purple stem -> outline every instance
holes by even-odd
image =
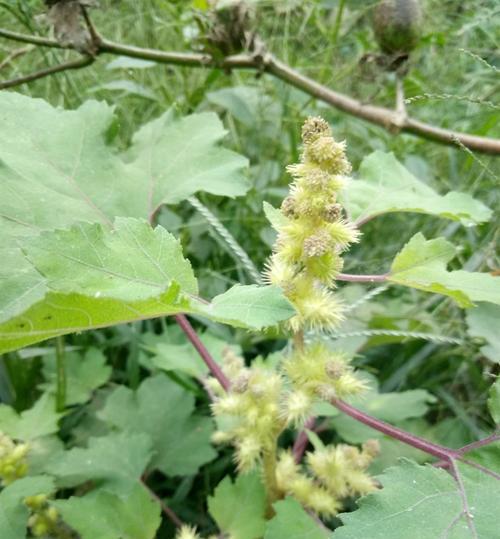
[[[384,422],[369,415],[339,399],[332,399],[330,402],[337,408],[354,419],[362,423],[391,437],[441,459],[449,461],[452,458],[460,458],[461,454],[459,451],[435,444]]]
[[[303,428],[298,435],[294,443],[292,451],[294,458],[295,462],[298,464],[301,460],[309,441],[308,436],[306,430],[310,430],[314,429],[316,419],[313,417],[309,417],[305,422]]]
[[[141,480],[142,483],[153,499],[154,498],[158,502],[163,512],[173,523],[177,528],[183,527],[183,523],[174,511],[166,505],[160,497],[146,484],[145,480]]]
[[[500,433],[493,433],[487,437],[477,441],[471,443],[457,450],[462,456],[466,453],[485,446],[490,444],[496,441],[500,440]],[[446,468],[449,467],[450,463],[448,460],[441,460],[433,464],[433,466]]]
[[[374,275],[356,275],[339,273],[336,277],[337,280],[353,282],[371,283],[374,282],[383,282],[387,280],[389,274]]]
[[[227,391],[230,389],[230,382],[220,367],[215,361],[205,346],[184,314],[179,314],[174,317],[177,322],[201,357],[213,375],[219,382],[223,388]]]

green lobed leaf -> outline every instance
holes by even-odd
[[[73,448],[59,455],[57,459],[49,463],[45,468],[46,472],[58,478],[58,486],[67,487],[77,486],[91,480],[103,483],[107,489],[120,493],[129,490],[140,478],[151,459],[153,454],[151,438],[146,433],[121,432],[108,435],[103,437],[90,439],[87,448]]]
[[[195,474],[199,467],[214,458],[217,454],[209,442],[213,431],[213,424],[210,418],[193,415],[195,400],[193,396],[164,375],[160,374],[145,380],[135,392],[123,386],[119,387],[110,395],[98,417],[113,426],[125,432],[146,433],[153,441],[154,455],[150,466],[172,476]]]
[[[486,273],[469,272],[461,270],[453,271],[447,271],[446,265],[455,255],[455,247],[443,238],[428,240],[421,233],[417,233],[404,247],[395,258],[392,264],[388,280],[392,282],[430,292],[443,294],[452,298],[462,307],[471,307],[474,301],[485,301],[500,304],[500,279]]]
[[[244,475],[239,475],[233,484],[229,476],[218,484],[213,495],[207,499],[209,512],[216,522],[221,531],[235,539],[257,539],[263,536],[266,523],[265,519],[266,503],[266,493],[259,473],[255,471]]]
[[[339,515],[344,525],[335,531],[335,539],[400,539],[404,537],[414,537],[420,539],[435,539],[439,537],[454,539],[494,538],[499,530],[496,514],[500,499],[499,483],[497,479],[469,466],[458,464],[457,468],[460,482],[456,481],[447,471],[427,465],[422,467],[405,459],[400,466],[391,468],[379,477],[384,488],[360,499],[358,503],[359,509],[353,512]]]
[[[106,358],[102,352],[96,348],[90,347],[82,354],[75,352],[65,352],[64,358],[66,374],[66,405],[82,404],[88,401],[91,397],[94,390],[103,385],[108,381],[113,368],[106,364]],[[55,355],[51,354],[43,357],[43,373],[46,383],[40,384],[40,388],[54,395],[57,387],[57,368]]]
[[[207,304],[196,297],[197,284],[189,262],[183,257],[179,241],[158,225],[154,230],[143,220],[119,218],[115,222],[115,228],[110,230],[100,225],[78,224],[69,230],[44,233],[37,238],[25,240],[25,248],[30,260],[43,275],[48,292],[44,298],[21,315],[0,325],[0,353],[12,350],[59,335],[139,320],[180,313],[197,313],[215,320],[246,328],[259,329],[290,317],[295,311],[278,287],[236,286]]]
[[[480,303],[475,308],[468,310],[466,317],[468,328],[468,333],[471,337],[484,339],[487,343],[480,349],[483,355],[495,363],[500,363],[500,333],[498,330],[498,326],[500,318],[500,306],[487,303]]]
[[[0,430],[9,436],[16,439],[24,441],[31,441],[57,432],[59,428],[58,423],[63,414],[55,412],[55,402],[52,396],[45,392],[36,402],[33,407],[18,414],[12,407],[4,404],[0,404]]]
[[[161,522],[161,509],[159,505],[141,485],[137,484],[128,492],[119,495],[99,489],[82,497],[72,497],[67,500],[56,500],[53,505],[60,511],[64,521],[77,531],[81,539],[154,539]]]
[[[44,278],[33,269],[20,251],[17,241],[35,236],[40,232],[65,228],[79,222],[100,224],[109,229],[115,217],[150,218],[161,204],[178,202],[200,190],[226,196],[234,196],[245,193],[249,185],[241,172],[247,163],[246,159],[217,145],[225,134],[220,121],[215,115],[206,113],[178,119],[169,113],[143,127],[136,135],[133,146],[127,154],[120,156],[108,143],[108,133],[115,120],[113,107],[90,100],[74,111],[56,109],[44,101],[9,92],[1,92],[0,98],[0,254],[4,262],[0,272],[0,321],[8,320],[28,309],[46,295]]]
[[[54,484],[51,478],[44,476],[34,476],[20,479],[3,489],[0,493],[0,537],[3,539],[26,539],[27,535],[27,526],[29,515],[28,509],[23,502],[24,498],[41,494],[45,494],[50,495],[54,489]]]
[[[376,151],[365,158],[361,164],[358,174],[360,178],[351,183],[344,197],[344,203],[352,219],[361,222],[382,214],[393,212],[412,212],[429,214],[461,222],[465,224],[474,224],[484,222],[490,219],[492,211],[487,207],[467,194],[452,191],[443,196],[437,193],[424,183],[419,180],[395,158],[394,154]]]
[[[328,539],[331,535],[328,530],[319,526],[314,520],[294,498],[286,498],[285,500],[276,502],[273,506],[275,510],[276,514],[267,524],[264,539]],[[361,536],[356,539],[362,539]]]
[[[248,165],[247,158],[218,146],[219,142],[225,137],[226,132],[219,118],[212,112],[200,113],[177,119],[170,110],[158,118],[150,122],[137,131],[133,138],[132,145],[126,157],[141,171],[142,181],[148,185],[146,192],[149,202],[149,214],[151,215],[159,205],[178,203],[199,191],[203,191],[218,195],[233,197],[245,194],[250,186],[242,172]]]

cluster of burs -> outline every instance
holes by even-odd
[[[0,432],[0,480],[2,486],[7,486],[24,477],[28,472],[28,461],[27,459],[30,448],[29,444],[20,442],[18,443],[8,436]],[[57,531],[60,521],[57,510],[49,504],[49,497],[43,493],[38,495],[26,497],[24,500],[25,505],[31,513],[28,524],[32,535],[36,537],[42,537]]]
[[[296,309],[296,315],[285,324],[292,335],[293,347],[284,356],[278,367],[246,367],[243,359],[230,352],[225,355],[223,370],[232,383],[230,391],[225,392],[215,380],[210,381],[216,399],[213,406],[219,429],[215,434],[214,442],[233,444],[238,468],[243,473],[260,464],[268,496],[275,500],[290,494],[312,511],[327,517],[335,515],[341,508],[341,499],[367,493],[376,487],[366,470],[378,451],[377,442],[368,442],[361,448],[345,445],[317,447],[306,454],[303,465],[297,462],[292,452],[278,449],[278,438],[288,428],[300,429],[318,401],[351,396],[362,391],[365,385],[357,377],[344,354],[330,350],[317,333],[337,327],[343,318],[343,305],[332,291],[336,278],[342,267],[342,253],[360,236],[355,227],[344,219],[342,206],[338,202],[339,191],[344,187],[350,167],[345,154],[345,145],[334,140],[329,126],[322,118],[308,118],[302,129],[303,151],[300,163],[287,168],[293,179],[289,195],[283,202],[279,218],[273,219],[278,235],[274,251],[266,270],[267,280],[282,289]],[[312,334],[312,343],[304,340],[304,333]]]

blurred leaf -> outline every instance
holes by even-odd
[[[153,455],[151,438],[146,433],[129,432],[113,433],[104,437],[90,439],[87,448],[73,448],[58,456],[57,460],[50,461],[45,470],[58,478],[58,485],[64,487],[77,486],[91,480],[103,483],[108,489],[118,493],[126,491],[138,481],[146,468]]]
[[[243,475],[238,475],[234,483],[228,475],[216,488],[213,496],[208,498],[208,509],[221,531],[235,539],[257,539],[262,537],[265,526],[266,494],[259,472],[254,472]]]
[[[495,383],[491,386],[489,394],[488,403],[488,407],[491,415],[496,425],[500,425],[500,378],[498,378]]]
[[[55,412],[55,402],[52,396],[45,392],[37,401],[31,409],[23,411],[20,415],[11,407],[0,403],[0,430],[9,436],[18,440],[29,441],[58,432],[58,421],[63,415]]]
[[[481,338],[485,340],[487,344],[480,349],[483,355],[495,363],[500,363],[500,333],[498,329],[500,318],[500,306],[487,303],[481,303],[476,307],[467,311],[466,317],[469,335],[476,338]]]
[[[331,534],[325,529],[320,527],[314,520],[294,498],[287,498],[284,500],[276,502],[273,506],[275,510],[276,514],[267,524],[264,539],[325,539],[329,538]],[[360,535],[357,539],[361,539]]]
[[[458,482],[447,471],[429,466],[419,466],[409,461],[404,461],[400,466],[391,468],[379,477],[384,488],[359,499],[359,510],[339,515],[345,525],[335,531],[336,539],[359,539],[363,537],[384,537],[384,539],[401,539],[401,537],[413,537],[421,539],[434,539],[447,536],[456,539],[467,539],[495,537],[498,530],[496,510],[500,501],[500,490],[496,479],[468,466],[457,464],[461,482],[464,488],[462,492]],[[464,507],[464,498],[469,506]]]
[[[89,91],[97,92],[100,91],[121,91],[127,94],[136,95],[150,100],[157,101],[158,98],[153,91],[133,81],[124,79],[122,80],[115,80],[90,88]]]
[[[41,494],[45,494],[50,495],[54,489],[53,481],[50,477],[37,476],[21,478],[3,489],[0,493],[0,536],[3,539],[26,539],[27,535],[27,526],[29,515],[28,509],[23,502],[24,498]]]
[[[72,497],[67,500],[56,500],[53,505],[60,511],[64,521],[80,534],[82,539],[153,539],[161,522],[161,510],[159,505],[142,486],[136,485],[129,493],[119,495],[104,491],[100,489],[82,497]]]
[[[445,268],[447,264],[455,255],[455,247],[443,238],[428,240],[421,233],[417,233],[403,248],[393,261],[388,279],[389,281],[426,291],[450,296],[462,307],[471,307],[474,301],[485,301],[500,304],[500,279],[486,273],[467,272],[463,270],[449,271]]]
[[[108,381],[112,371],[111,367],[106,364],[106,358],[102,352],[95,348],[88,348],[83,355],[76,352],[65,352],[64,358],[66,373],[66,405],[82,404],[88,401],[91,397],[94,390],[103,385]],[[56,363],[56,358],[53,354],[43,358],[43,374],[46,382],[40,385],[43,390],[52,394],[56,393],[57,380]]]
[[[213,426],[212,419],[194,415],[195,401],[194,397],[161,373],[145,380],[136,392],[122,386],[116,389],[110,396],[98,417],[125,432],[147,433],[153,441],[154,454],[151,466],[170,476],[187,475],[196,473],[199,467],[214,458],[216,454],[210,443]]]
[[[386,213],[402,211],[430,214],[453,220],[460,221],[464,224],[471,224],[484,222],[490,219],[492,211],[480,202],[475,200],[469,194],[454,192],[450,192],[442,196],[420,181],[391,154],[376,151],[364,159],[359,170],[359,178],[350,184],[345,196],[345,204],[352,219],[362,221]]]
[[[138,58],[134,58],[123,56],[118,56],[106,65],[106,70],[123,69],[145,69],[156,66],[158,64],[155,62]]]

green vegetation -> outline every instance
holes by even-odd
[[[234,539],[329,538],[496,538],[500,472],[500,344],[499,209],[500,203],[499,7],[495,1],[424,0],[421,17],[413,0],[385,0],[374,18],[375,4],[354,0],[142,1],[0,0],[0,433],[0,538],[5,539],[192,539],[222,537]],[[383,36],[383,19],[392,23]]]

